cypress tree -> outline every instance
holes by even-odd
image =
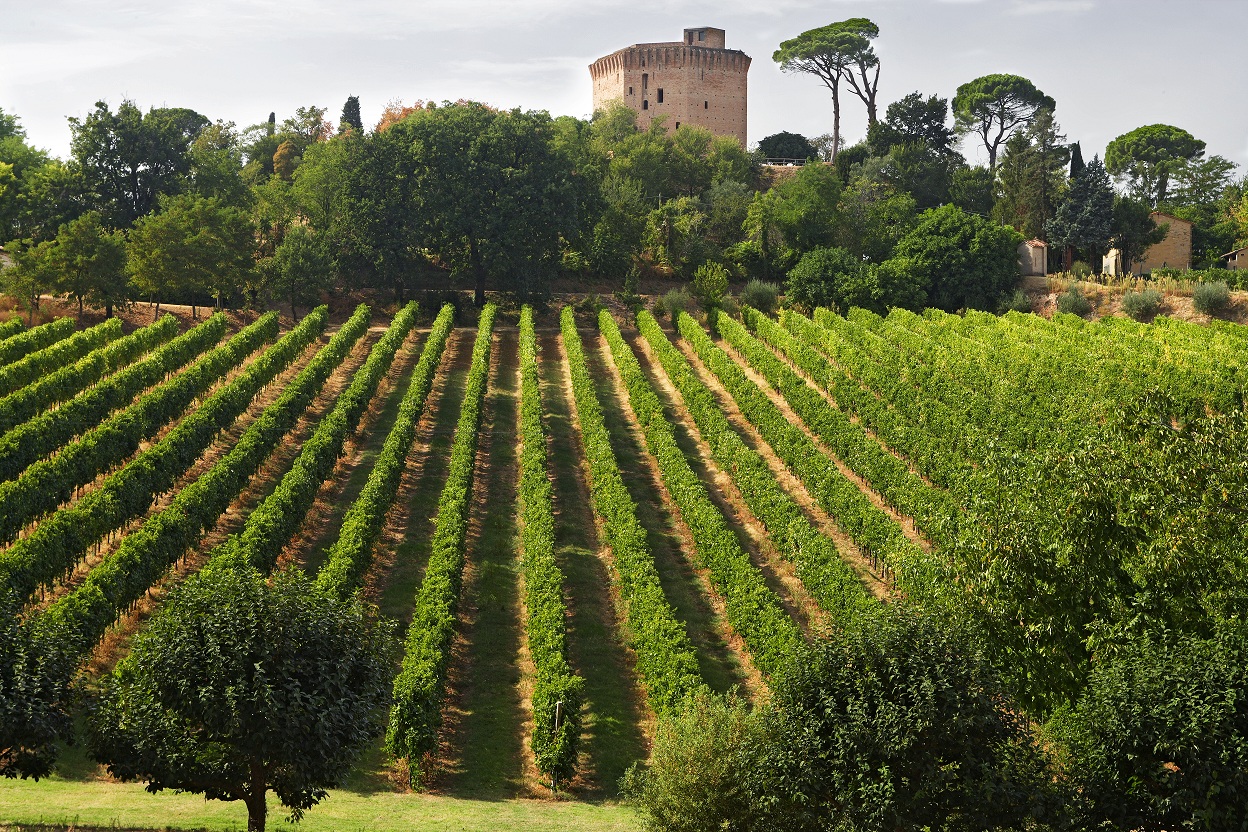
[[[1070,171],[1069,175],[1072,180],[1082,173],[1086,166],[1082,155],[1080,143],[1075,141],[1070,147],[1071,156],[1070,163]]]
[[[1050,244],[1074,247],[1095,263],[1106,253],[1111,244],[1114,200],[1114,193],[1109,175],[1099,157],[1094,157],[1079,175],[1073,179],[1066,199],[1059,208],[1056,215],[1047,225]]]
[[[358,133],[363,134],[363,128],[360,110],[359,100],[357,96],[349,96],[343,106],[339,126],[339,133],[346,132],[347,129],[353,129]]]
[[[275,135],[276,125],[275,112],[271,112],[268,117],[267,124],[266,133],[269,137]]]

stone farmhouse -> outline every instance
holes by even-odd
[[[1163,268],[1190,270],[1192,260],[1192,222],[1161,212],[1155,211],[1150,215],[1156,225],[1168,225],[1169,229],[1164,239],[1146,250],[1141,260],[1133,263],[1124,263],[1120,251],[1112,248],[1103,260],[1103,272],[1111,276],[1151,274],[1154,269]]]
[[[665,129],[674,130],[683,125],[700,125],[718,136],[733,136],[745,147],[747,140],[747,75],[752,59],[741,51],[726,49],[725,30],[711,27],[685,28],[682,41],[634,44],[596,60],[589,68],[593,83],[593,107],[596,112],[618,99],[638,113],[638,127],[648,129],[656,118],[663,117]]]
[[[1225,260],[1227,269],[1243,269],[1248,270],[1248,246],[1231,251],[1221,256],[1221,259]]]

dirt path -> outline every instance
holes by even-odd
[[[525,743],[527,715],[524,705],[531,691],[531,666],[527,675],[522,667],[523,647],[516,514],[518,463],[518,332],[505,328],[496,335],[476,460],[472,512],[466,544],[467,565],[460,605],[460,626],[448,675],[448,696],[444,711],[446,718],[438,769],[431,786],[438,791],[475,799],[509,799],[536,794],[537,773]]]
[[[656,464],[644,445],[644,441],[610,358],[607,346],[596,330],[586,340],[588,346],[585,353],[624,480],[637,507],[638,518],[647,531],[647,537],[663,589],[678,618],[684,622],[690,639],[696,650],[702,677],[713,690],[724,692],[740,686],[749,695],[761,689],[761,674],[753,667],[743,643],[727,623],[722,603],[711,589],[706,574],[694,567],[692,537],[662,483]]]
[[[564,575],[570,664],[585,679],[584,731],[577,779],[567,787],[570,792],[588,799],[616,798],[620,779],[634,762],[646,759],[654,718],[646,703],[635,672],[635,658],[621,636],[620,603],[611,575],[609,553],[601,541],[596,518],[591,508],[584,455],[561,338],[553,333],[540,335],[540,369],[544,420],[554,492],[556,530],[555,553]]]
[[[852,483],[879,509],[884,512],[899,525],[906,537],[913,543],[928,552],[932,551],[931,543],[918,531],[912,518],[897,511],[864,479],[847,466],[806,424],[791,407],[787,399],[749,365],[745,358],[720,338],[716,343],[740,366],[750,380],[763,391],[789,422],[799,427],[815,445],[819,452],[832,461],[843,476]]]

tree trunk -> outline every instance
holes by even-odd
[[[832,150],[831,163],[835,164],[839,152],[840,140],[840,132],[841,112],[839,96],[839,83],[831,87],[833,96],[834,116],[834,120],[832,137],[833,145]]]
[[[292,318],[296,325],[299,321],[297,313],[296,300],[292,292],[290,300],[292,313]]]
[[[197,320],[197,307],[194,302],[191,304],[192,308],[192,316],[193,320]]]
[[[263,764],[259,762],[253,762],[251,766],[251,782],[244,801],[248,811],[248,832],[264,832],[267,818],[267,808],[265,800],[267,789]]]
[[[474,305],[479,308],[484,306],[485,300],[485,269],[475,242],[470,241],[470,256],[475,277],[475,282]]]
[[[83,297],[79,294],[78,299],[78,317],[80,321],[83,315],[84,310],[84,306]]]
[[[105,308],[106,314],[106,318],[113,318],[113,306],[111,302],[106,302]]]

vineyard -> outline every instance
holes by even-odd
[[[73,657],[64,682],[86,692],[109,673],[171,589],[199,570],[249,566],[266,573],[293,565],[336,598],[359,593],[399,626],[388,727],[353,771],[343,795],[422,792],[476,800],[567,797],[589,804],[611,804],[630,765],[645,758],[657,721],[701,689],[762,698],[799,644],[898,598],[961,612],[976,622],[1016,698],[1041,718],[1080,692],[1096,655],[1142,617],[1194,634],[1243,609],[1243,391],[1248,383],[1248,335],[1238,325],[984,314],[832,312],[657,317],[589,307],[422,309],[412,302],[385,321],[363,304],[337,325],[323,306],[284,330],[274,312],[241,324],[218,314],[185,330],[169,315],[127,334],[117,320],[79,330],[68,318],[33,328],[0,323],[0,583],[24,631]],[[0,821],[79,816],[32,786],[18,794],[0,781]],[[80,749],[62,749],[56,782],[99,778]],[[631,815],[575,820],[586,828],[632,828]]]

